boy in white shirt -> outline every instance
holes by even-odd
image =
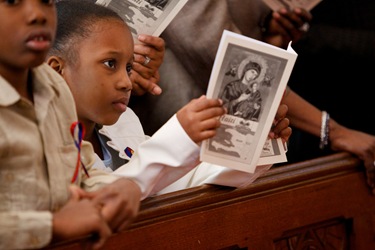
[[[129,100],[132,87],[131,79],[133,59],[133,40],[130,32],[125,22],[114,12],[102,6],[94,6],[82,1],[62,1],[57,3],[58,19],[57,39],[48,59],[48,63],[65,78],[76,100],[78,116],[81,122],[85,125],[87,133],[85,139],[92,143],[97,154],[96,167],[113,171],[117,175],[130,177],[138,183],[142,191],[142,198],[158,193],[169,185],[180,179],[177,183],[165,190],[172,191],[182,188],[189,187],[189,182],[198,185],[208,182],[195,181],[195,179],[204,180],[211,179],[210,183],[221,184],[242,185],[252,179],[253,175],[213,165],[199,165],[205,171],[191,172],[199,163],[199,145],[201,141],[214,136],[220,123],[218,118],[226,112],[222,105],[221,100],[208,99],[203,96],[190,102],[181,109],[158,131],[150,138],[144,135],[143,130],[138,118],[127,106]],[[278,121],[275,131],[287,140],[290,134],[287,121],[282,117]],[[144,43],[150,46],[148,57],[153,58],[152,47],[159,38],[145,35]],[[226,175],[230,172],[244,177],[231,180],[227,180]],[[180,178],[184,176],[190,176],[188,180]],[[267,166],[260,171],[263,172],[271,166]],[[204,172],[204,176],[193,174]],[[152,67],[153,63],[149,63],[147,67]],[[138,68],[138,72],[143,68]]]

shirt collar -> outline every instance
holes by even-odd
[[[19,101],[21,97],[20,96],[14,87],[0,75],[0,106],[9,106]]]
[[[32,75],[34,98],[40,95],[46,97],[49,101],[55,95],[59,95],[59,91],[56,85],[56,80],[62,77],[46,64],[45,63],[35,68],[31,69]],[[3,77],[0,74],[0,106],[9,106],[14,104],[19,101],[21,97],[14,87]]]

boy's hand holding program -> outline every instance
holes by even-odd
[[[221,125],[220,121],[218,118],[226,113],[226,109],[222,106],[223,102],[219,99],[208,99],[203,95],[199,98],[191,101],[177,112],[177,117],[181,125],[189,136],[195,143],[199,143],[203,140],[213,137],[216,133],[216,129]]]

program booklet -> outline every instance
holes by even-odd
[[[274,11],[276,11],[283,7],[284,7],[289,10],[293,9],[294,8],[302,8],[308,11],[309,11],[314,8],[317,4],[321,2],[323,0],[262,0]]]
[[[268,134],[274,123],[275,116],[297,57],[290,43],[287,50],[235,33],[225,30],[222,35],[211,74],[207,91],[207,98],[221,98],[228,112],[220,118],[221,125],[214,137],[202,142],[200,157],[201,161],[207,162],[246,172],[253,173],[257,165],[273,164],[286,161],[286,149],[280,139],[268,139]]]
[[[182,8],[188,0],[97,0],[96,3],[110,8],[117,12],[127,23],[132,33],[134,40],[137,41],[137,36],[140,34],[146,34],[155,36],[159,36]]]

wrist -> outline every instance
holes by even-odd
[[[334,141],[341,137],[342,137],[343,132],[344,134],[345,127],[339,124],[334,120],[331,117],[329,124],[329,143],[330,145],[334,144]]]

